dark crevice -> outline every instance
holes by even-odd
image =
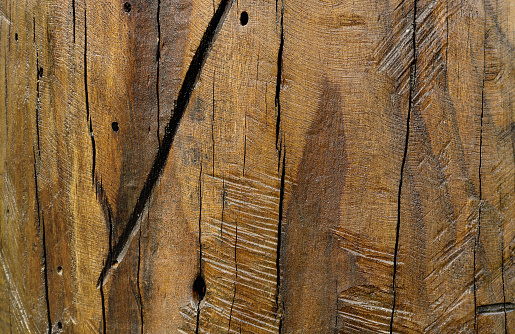
[[[75,0],[72,0],[72,6],[73,24],[73,42],[75,45],[76,37],[76,11]]]
[[[39,120],[40,100],[40,78],[39,74],[40,73],[36,73],[36,112],[35,116],[36,120],[36,129],[37,141],[38,157],[40,154],[40,139]],[[39,54],[37,50],[36,52],[36,64],[37,72],[39,71]]]
[[[214,178],[215,174],[215,139],[214,134],[215,114],[215,82],[216,72],[215,70],[213,74],[212,93],[212,120],[211,129],[212,149],[212,175]]]
[[[247,130],[247,114],[245,111],[244,122],[244,142],[243,161],[243,168],[242,173],[243,177],[245,176],[246,160],[247,141],[247,134],[246,136]]]
[[[234,253],[235,271],[235,275],[234,288],[232,301],[230,311],[229,319],[228,332],[230,331],[232,318],[233,308],[235,301],[236,293],[236,289],[238,281],[238,266],[237,257],[238,229],[238,224],[236,220],[235,225],[235,236]]]
[[[203,278],[203,274],[202,257],[203,256],[202,249],[202,200],[203,202],[202,195],[202,172],[203,166],[202,161],[200,165],[199,182],[199,217],[198,221],[199,237],[198,241],[199,243],[199,266],[200,274]]]
[[[197,301],[197,307],[196,328],[195,333],[197,333],[198,334],[200,321],[201,302],[203,299],[206,293],[206,286],[204,278],[202,274],[198,274],[193,283],[193,287],[192,288],[194,297]]]
[[[281,250],[282,233],[283,211],[284,204],[285,182],[285,165],[286,149],[283,143],[282,158],[282,164],[280,184],[279,202],[278,213],[278,226],[277,243],[276,270],[276,286],[277,284],[275,302],[276,312],[280,319],[282,317],[282,311],[279,306],[280,302],[280,292],[281,274],[280,270]]]
[[[88,44],[87,39],[87,21],[86,12],[87,10],[85,2],[84,15],[84,52],[83,56],[84,76],[85,103],[86,113],[86,117],[89,129],[89,134],[91,139],[92,151],[92,169],[91,171],[92,183],[95,184],[96,154],[96,148],[94,136],[93,132],[92,121],[90,113],[89,98],[88,86],[88,82],[87,53],[87,48]]]
[[[196,325],[195,334],[198,334],[199,330],[200,311],[200,302],[199,300],[197,304],[197,308]]]
[[[477,314],[484,315],[496,314],[500,314],[510,312],[515,310],[515,304],[510,302],[507,303],[505,302],[501,303],[491,304],[486,305],[482,305],[478,306],[476,310]]]
[[[508,327],[507,322],[508,322],[507,318],[508,306],[510,305],[512,311],[514,304],[512,303],[507,303],[506,300],[505,286],[504,271],[504,231],[501,231],[501,238],[502,242],[501,247],[502,251],[501,258],[501,273],[503,292],[503,306],[505,330],[505,334],[509,333],[508,332]]]
[[[225,18],[232,4],[232,0],[222,0],[217,10],[209,23],[190,64],[179,92],[176,104],[169,122],[165,128],[164,136],[151,169],[141,191],[136,204],[126,225],[120,237],[107,257],[106,263],[99,277],[97,286],[104,284],[109,275],[114,263],[118,263],[122,260],[129,245],[136,232],[144,212],[147,208],[152,191],[164,168],[176,133],[190,100],[194,88],[197,82],[212,45],[214,42],[223,24]]]
[[[104,293],[103,286],[100,286],[101,303],[102,311],[102,322],[103,334],[106,334],[106,313],[105,302],[105,298]]]
[[[48,275],[47,266],[46,228],[45,227],[44,218],[40,208],[37,171],[37,164],[36,153],[33,146],[34,170],[35,194],[38,224],[38,227],[41,232],[43,255],[42,254],[45,297],[47,311],[48,333],[52,333],[52,324],[50,312]],[[35,113],[37,149],[37,155],[40,160],[41,158],[40,139],[39,122],[40,100],[40,82],[42,75],[40,75],[39,54],[38,47],[36,43],[36,108]],[[36,34],[35,25],[35,15],[33,19],[34,25],[34,43]]]
[[[284,30],[283,26],[284,10],[284,5],[281,1],[280,33],[280,43],[278,51],[277,66],[277,76],[275,98],[275,105],[277,117],[276,122],[276,149],[279,150],[279,137],[281,121],[281,114],[280,95],[282,80],[282,63],[284,43]]]
[[[83,59],[84,65],[83,63],[84,71],[84,76],[85,96],[86,114],[88,122],[89,122],[90,118],[89,101],[88,86],[87,75],[87,42],[87,9],[86,2],[85,0],[84,7],[85,5],[84,12],[84,50]]]
[[[479,150],[479,164],[478,173],[479,199],[478,218],[477,235],[474,247],[473,256],[473,275],[474,309],[474,323],[475,331],[478,332],[477,319],[478,312],[477,299],[477,281],[476,277],[477,267],[477,255],[480,239],[482,212],[482,161],[483,131],[484,109],[484,91],[486,71],[486,40],[487,36],[486,25],[486,17],[484,21],[484,27],[483,60],[483,74],[481,90],[481,104],[480,127]],[[503,287],[503,296],[504,294],[504,285]]]
[[[36,25],[35,14],[33,14],[33,41],[35,45],[36,42]],[[37,48],[37,45],[36,46]]]
[[[110,204],[106,193],[103,187],[102,180],[99,181],[95,175],[95,193],[98,200],[101,206],[106,224],[109,231],[109,249],[111,249],[112,243],[112,231],[113,227],[112,220],[113,215],[112,208]]]
[[[409,144],[410,130],[410,123],[411,113],[414,107],[414,98],[416,94],[417,57],[416,38],[416,33],[417,25],[416,27],[417,11],[417,0],[414,0],[412,27],[412,36],[413,60],[410,67],[409,88],[409,97],[408,112],[406,122],[406,131],[403,156],[400,171],[400,176],[397,200],[397,213],[396,236],[394,249],[392,289],[392,309],[390,321],[390,334],[392,334],[396,303],[396,281],[399,245],[401,218],[401,206],[402,192],[404,173],[406,163]]]
[[[140,323],[141,333],[145,332],[144,331],[144,311],[143,300],[141,292],[140,282],[141,264],[141,229],[139,230],[138,247],[138,255],[137,274],[137,278],[136,280],[138,297],[140,309]]]
[[[51,334],[52,332],[52,324],[50,311],[49,292],[48,274],[47,265],[47,252],[45,227],[44,218],[40,207],[38,181],[36,161],[36,154],[33,148],[34,168],[35,196],[38,223],[38,227],[41,231],[42,245],[43,255],[42,253],[43,267],[43,274],[45,293],[45,298],[47,313],[48,333]]]
[[[161,35],[160,16],[161,0],[157,0],[157,22],[158,42],[156,54],[156,65],[157,69],[156,80],[156,85],[157,119],[157,132],[158,146],[161,147],[160,128],[160,68],[161,46]]]
[[[96,160],[96,148],[94,136],[92,126],[92,122],[90,118],[89,120],[89,129],[91,141],[92,149],[92,171],[91,169],[92,180],[93,184],[95,182],[95,178]]]
[[[193,289],[198,298],[197,309],[196,329],[195,333],[198,333],[199,328],[200,314],[201,309],[200,304],[205,295],[205,282],[203,273],[202,256],[203,258],[202,241],[202,174],[203,164],[201,160],[200,164],[199,183],[199,213],[198,226],[199,232],[198,236],[199,248],[199,271],[200,273],[197,277],[194,282]]]

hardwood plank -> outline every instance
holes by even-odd
[[[513,116],[515,0],[315,1],[196,0],[64,1],[0,1],[0,189],[0,332],[31,333],[51,332],[310,333],[508,333],[515,327],[514,236],[515,124]]]

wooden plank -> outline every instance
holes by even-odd
[[[514,40],[513,0],[461,2],[446,0],[332,2],[322,1],[169,0],[149,1],[1,1],[0,6],[0,82],[5,83],[0,92],[0,165],[2,197],[0,204],[0,330],[19,333],[66,332],[295,333],[449,333],[453,332],[506,333],[515,328],[513,244],[515,143],[513,132]]]

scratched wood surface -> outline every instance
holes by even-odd
[[[515,333],[515,188],[515,0],[369,0],[355,1],[311,0],[129,0],[0,0],[0,331],[10,333]]]

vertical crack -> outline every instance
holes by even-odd
[[[222,243],[223,241],[223,232],[224,214],[225,210],[226,192],[225,179],[226,178],[222,177],[222,204],[221,223],[220,236]]]
[[[213,73],[212,92],[212,120],[211,129],[212,149],[212,175],[214,178],[215,174],[215,139],[214,134],[215,114],[215,85],[216,69]]]
[[[486,17],[485,15],[484,26],[483,61],[483,74],[481,92],[481,104],[480,127],[479,150],[479,166],[478,171],[479,199],[478,218],[477,235],[474,247],[473,258],[474,269],[473,278],[474,302],[474,325],[476,333],[478,332],[477,317],[478,313],[477,296],[477,280],[476,276],[477,268],[477,254],[480,241],[482,206],[482,161],[483,131],[484,109],[484,91],[486,71],[486,40],[487,36],[486,25]],[[504,281],[503,283],[503,296],[504,294]],[[486,14],[486,7],[485,12]]]
[[[41,230],[43,255],[42,257],[43,263],[43,274],[44,278],[45,298],[47,310],[48,333],[51,334],[52,332],[52,324],[50,311],[49,292],[48,276],[47,263],[47,254],[46,239],[44,218],[40,207],[38,182],[36,161],[36,154],[33,148],[34,166],[34,171],[35,193],[36,206],[37,212],[38,226]],[[38,156],[39,154],[39,147],[38,149]]]
[[[243,169],[242,174],[244,178],[245,176],[246,160],[247,142],[247,137],[246,133],[247,129],[247,115],[245,111],[244,128],[244,143],[243,162]]]
[[[154,187],[161,175],[169,155],[171,147],[179,126],[190,100],[191,96],[212,46],[232,5],[233,0],[221,0],[218,8],[209,23],[188,68],[178,95],[177,101],[169,121],[165,128],[164,136],[153,163],[130,217],[124,229],[117,242],[109,253],[105,265],[100,274],[97,283],[97,287],[105,283],[110,274],[122,260],[129,246],[131,241],[139,227],[144,213],[148,208],[148,203]]]
[[[76,37],[76,11],[75,0],[72,0],[72,6],[73,24],[73,42],[75,45]]]
[[[42,245],[43,253],[42,257],[43,263],[43,270],[45,294],[45,299],[47,310],[48,333],[52,334],[52,324],[50,311],[49,292],[47,261],[46,232],[43,213],[41,211],[39,197],[36,154],[33,146],[34,170],[35,194],[38,224],[38,227],[41,231]],[[43,75],[43,69],[39,63],[39,49],[37,43],[36,43],[36,107],[35,114],[38,158],[41,159],[39,122],[39,112],[41,107],[40,90],[40,82]],[[36,42],[36,31],[35,14],[33,17],[33,26],[34,42]]]
[[[202,256],[202,237],[201,239],[202,231],[202,200],[203,202],[202,195],[202,173],[203,165],[202,161],[200,165],[199,182],[199,218],[198,222],[199,236],[199,266],[200,274],[203,278]]]
[[[397,210],[397,214],[396,235],[394,251],[393,268],[392,297],[392,309],[390,321],[390,334],[393,334],[393,325],[396,303],[396,280],[400,232],[401,218],[401,204],[403,181],[404,173],[408,151],[410,132],[410,123],[411,113],[414,107],[414,100],[416,85],[417,56],[416,39],[416,33],[417,25],[416,27],[417,11],[417,0],[414,0],[414,4],[412,26],[413,61],[410,67],[409,88],[409,98],[408,113],[406,121],[406,132],[403,156],[401,165],[398,191]]]
[[[106,313],[105,302],[105,298],[103,288],[103,286],[101,286],[100,289],[101,300],[102,316],[102,322],[103,334],[106,334]]]
[[[158,42],[156,54],[156,63],[157,68],[156,81],[156,85],[157,119],[157,132],[158,146],[161,147],[160,130],[160,68],[161,46],[161,33],[160,18],[160,14],[161,0],[157,0],[157,12],[156,16],[157,22],[158,38]]]
[[[204,275],[203,276],[202,255],[203,257],[202,248],[202,228],[201,224],[202,218],[202,175],[203,163],[202,160],[200,164],[199,183],[199,216],[198,223],[199,235],[198,239],[199,245],[199,270],[200,274],[199,275],[200,279],[203,279]],[[202,300],[203,296],[199,295],[201,296],[198,301],[197,306],[197,310],[196,329],[195,333],[198,334],[199,329],[200,311],[201,311],[200,304]]]
[[[39,113],[41,100],[40,99],[40,75],[39,54],[37,46],[36,47],[36,69],[37,67],[36,81],[36,127],[37,143],[38,155],[40,155],[40,139],[39,120]],[[35,35],[35,30],[34,33]]]
[[[281,114],[280,95],[282,80],[282,63],[284,43],[284,29],[283,25],[284,11],[284,4],[281,0],[281,6],[280,29],[280,43],[278,51],[277,66],[277,76],[275,98],[275,106],[277,115],[276,122],[276,149],[279,150],[279,137],[281,121]],[[276,4],[277,7],[277,1]]]
[[[88,80],[88,69],[87,54],[88,50],[87,29],[87,6],[85,0],[84,5],[84,55],[83,53],[84,80],[85,100],[86,116],[89,130],[89,134],[91,139],[92,151],[92,169],[91,171],[92,183],[95,184],[96,154],[96,148],[94,136],[93,132],[92,121],[90,111],[89,101]]]
[[[144,330],[144,313],[143,300],[141,292],[140,282],[141,260],[141,229],[139,230],[138,247],[138,254],[137,275],[137,290],[140,309],[140,314],[141,334],[143,334]]]
[[[501,260],[501,274],[503,290],[503,307],[505,327],[505,334],[509,333],[508,332],[507,319],[507,307],[505,289],[504,268],[504,230],[502,226],[501,228],[501,234],[500,232],[502,242],[501,245],[502,249]]]
[[[280,268],[281,250],[282,234],[283,212],[284,203],[285,183],[285,166],[286,148],[283,142],[282,157],[282,164],[280,184],[279,202],[278,213],[277,249],[276,266],[276,286],[277,284],[276,293],[276,311],[278,316],[280,320],[280,325],[282,325],[282,311],[280,307],[280,291],[281,275]]]

